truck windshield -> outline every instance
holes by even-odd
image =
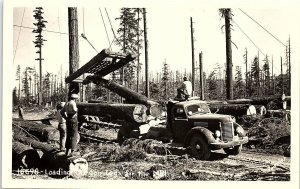
[[[194,105],[187,106],[187,109],[188,115],[192,115],[200,113],[202,114],[206,113],[210,113],[210,111],[207,105],[205,104],[192,104]]]

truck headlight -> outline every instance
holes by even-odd
[[[215,133],[215,137],[218,138],[221,136],[221,132],[218,130],[216,130]]]
[[[237,132],[238,136],[243,137],[245,136],[245,132],[243,128],[241,126],[237,126],[236,129],[236,134]]]

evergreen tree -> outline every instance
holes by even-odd
[[[47,72],[46,73],[44,77],[43,84],[43,89],[42,93],[47,95],[42,97],[44,98],[43,101],[44,102],[48,102],[50,99],[50,95],[51,81],[50,82],[51,73]]]
[[[12,96],[13,98],[12,97],[13,101],[13,106],[14,106],[18,105],[19,101],[17,94],[17,90],[16,86],[13,90]]]
[[[267,54],[264,60],[263,59],[264,65],[263,65],[264,81],[264,94],[267,95],[271,94],[270,81],[270,73],[269,60]]]
[[[245,86],[244,82],[243,81],[241,68],[240,66],[236,66],[235,84],[234,87],[234,98],[242,98],[244,96]]]
[[[259,66],[258,57],[254,57],[254,59],[251,66],[251,80],[250,93],[251,97],[253,95],[257,95],[259,94],[260,86],[260,81],[259,83],[260,77],[260,70]]]
[[[216,75],[215,70],[213,70],[208,77],[207,81],[208,95],[209,99],[217,99],[218,95],[217,94],[218,87]]]
[[[20,101],[21,95],[21,72],[20,65],[18,65],[17,68],[16,75],[16,79],[18,82],[19,87],[18,88],[18,98]]]
[[[34,37],[36,37],[36,40],[32,42],[34,43],[36,48],[38,48],[38,51],[36,52],[39,56],[36,60],[40,61],[39,62],[39,76],[40,74],[39,83],[40,83],[39,90],[39,105],[43,104],[42,103],[42,94],[41,92],[43,89],[42,83],[43,85],[42,76],[42,46],[44,45],[44,41],[46,41],[43,37],[42,33],[44,28],[47,26],[44,24],[48,22],[44,20],[43,15],[44,14],[43,9],[42,7],[35,7],[37,8],[33,11],[34,13],[33,17],[35,18],[37,22],[32,24],[37,27],[31,32],[38,34]]]
[[[121,51],[125,53],[129,52],[135,54],[139,54],[138,49],[142,48],[140,42],[137,38],[137,34],[141,35],[143,33],[139,31],[138,21],[139,23],[139,18],[137,18],[137,14],[140,12],[135,9],[131,8],[122,8],[120,17],[119,17],[115,19],[120,21],[120,26],[117,32],[119,36],[116,42],[121,48]],[[124,71],[124,74],[121,70],[120,73],[120,79],[124,78],[124,84],[127,84],[131,89],[133,86],[133,82],[132,82],[135,77],[135,75],[136,65],[132,62],[123,67]]]
[[[169,82],[170,78],[169,71],[169,66],[166,61],[163,63],[162,74],[163,74],[161,87],[162,91],[162,95],[161,95],[164,100],[168,100],[169,96],[170,96],[169,91]]]

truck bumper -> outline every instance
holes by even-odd
[[[238,146],[244,144],[248,142],[248,137],[246,136],[244,137],[240,137],[236,139],[234,137],[234,140],[227,142],[215,142],[209,144],[211,145],[215,148],[231,148],[235,146]]]

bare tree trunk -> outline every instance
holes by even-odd
[[[193,35],[194,31],[192,17],[190,17],[190,22],[191,26],[190,24],[191,30],[191,40],[192,56],[192,94],[194,93],[195,81],[195,67],[194,52],[194,37]]]
[[[204,90],[203,75],[203,59],[202,55],[203,57],[202,51],[199,55],[199,61],[200,77],[200,99],[203,100],[204,100]]]
[[[147,9],[143,8],[143,12],[144,26],[144,37],[145,53],[145,79],[146,83],[145,90],[146,97],[150,98],[149,83],[149,78],[148,71],[149,73],[148,62],[148,47],[147,30],[147,25],[146,14],[146,10]]]
[[[79,52],[78,33],[78,23],[77,8],[75,7],[69,7],[68,10],[68,14],[69,34],[69,73],[70,75],[74,73],[79,67]],[[70,83],[68,97],[70,97],[72,93],[74,93],[78,94],[79,92],[79,84],[77,83]]]
[[[227,73],[226,86],[227,84],[226,95],[227,99],[233,99],[233,93],[232,76],[232,56],[231,39],[231,26],[230,22],[231,18],[231,9],[226,9],[225,14],[225,23],[226,41],[226,57],[227,69]]]

